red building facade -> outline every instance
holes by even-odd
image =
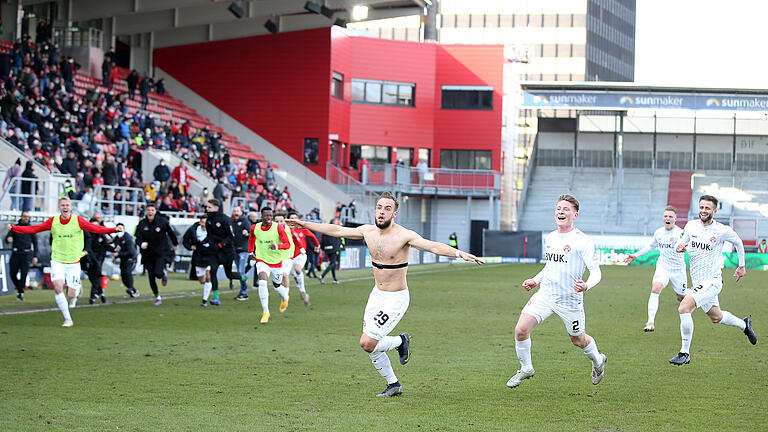
[[[327,161],[346,169],[356,169],[363,158],[375,163],[402,161],[414,167],[421,158],[432,167],[500,170],[503,80],[503,46],[449,45],[395,41],[349,35],[345,29],[331,27],[304,31],[156,49],[153,63],[219,108],[321,176],[325,175]]]

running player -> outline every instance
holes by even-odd
[[[145,207],[145,218],[140,220],[137,225],[135,235],[136,244],[139,245],[143,265],[147,272],[150,287],[155,297],[154,305],[159,306],[163,303],[157,287],[156,279],[160,279],[163,286],[167,285],[167,274],[165,268],[174,261],[175,252],[178,248],[178,240],[174,228],[170,225],[168,217],[158,213],[155,204],[149,202]]]
[[[603,380],[606,356],[598,351],[595,340],[584,331],[586,327],[583,300],[583,293],[596,285],[602,279],[592,240],[574,226],[574,221],[578,217],[579,203],[575,197],[567,194],[558,196],[555,212],[556,230],[545,236],[545,266],[534,278],[525,280],[522,286],[528,291],[541,284],[539,291],[532,296],[523,309],[515,329],[515,349],[522,368],[508,380],[507,386],[513,388],[534,375],[534,369],[532,365],[530,333],[539,324],[553,313],[557,314],[564,323],[572,343],[583,350],[592,363],[591,382],[596,385]],[[585,283],[582,279],[585,267],[589,269],[589,278]]]
[[[394,222],[398,208],[398,202],[392,194],[385,192],[380,195],[376,205],[376,216],[375,225],[364,225],[354,228],[343,227],[339,225],[318,223],[289,219],[288,224],[293,228],[303,228],[330,236],[364,240],[371,254],[375,283],[364,312],[363,329],[360,339],[360,347],[369,354],[375,368],[387,382],[386,390],[376,396],[389,397],[402,394],[403,388],[395,375],[386,352],[397,348],[401,364],[406,364],[410,357],[410,337],[408,333],[403,333],[398,336],[388,336],[405,314],[409,304],[409,293],[406,277],[410,247],[440,255],[461,258],[481,265],[483,261],[479,258],[446,245],[425,239],[415,232],[406,229]]]
[[[212,290],[211,273],[212,266],[219,264],[213,246],[208,238],[207,223],[208,217],[206,214],[202,214],[197,222],[190,226],[184,234],[182,239],[182,243],[185,248],[193,252],[191,259],[191,266],[190,273],[194,270],[195,276],[203,287],[203,293],[201,306],[206,308]]]
[[[293,240],[296,247],[293,258],[292,263],[291,273],[296,280],[300,294],[305,306],[310,307],[310,299],[309,295],[306,291],[304,277],[304,269],[307,259],[307,249],[308,251],[307,239],[311,240],[314,244],[314,251],[319,253],[319,241],[315,235],[309,229],[293,228],[291,232],[293,236]],[[298,220],[298,213],[294,211],[290,211],[288,215],[288,219]]]
[[[51,267],[56,303],[63,315],[64,319],[63,327],[73,327],[73,322],[69,310],[67,298],[74,299],[79,295],[82,286],[80,278],[81,268],[79,261],[83,255],[84,238],[83,231],[98,234],[110,234],[115,232],[115,228],[108,228],[90,223],[80,216],[76,217],[76,223],[72,223],[71,202],[68,197],[61,197],[58,202],[60,217],[52,217],[41,224],[24,226],[10,225],[12,231],[23,234],[33,234],[50,230],[52,238],[51,253]],[[66,296],[63,292],[64,284],[69,288]]]
[[[714,220],[714,216],[717,212],[718,199],[710,195],[702,195],[699,200],[699,219],[688,221],[685,227],[683,236],[676,245],[677,252],[684,253],[690,244],[690,269],[692,286],[687,289],[679,307],[682,345],[679,353],[668,362],[677,366],[690,363],[690,348],[694,327],[691,314],[697,307],[702,309],[710,318],[713,323],[721,323],[741,329],[753,345],[757,343],[757,337],[752,328],[750,317],[739,319],[729,312],[720,309],[718,296],[723,286],[722,275],[723,261],[722,248],[726,240],[735,246],[740,264],[733,275],[737,282],[746,274],[743,242],[731,227],[722,224]]]
[[[290,276],[293,260],[294,253],[296,249],[292,231],[290,227],[286,226],[285,221],[286,213],[281,211],[274,214],[274,222],[284,229],[289,240],[289,248],[281,251],[283,252],[282,271],[283,275],[281,284],[289,295],[290,288]],[[285,308],[281,307],[280,312],[284,312]],[[287,302],[285,306],[287,309]]]
[[[251,258],[257,261],[256,268],[258,290],[263,312],[260,323],[268,323],[270,317],[268,301],[269,293],[267,286],[267,277],[271,277],[275,289],[282,299],[279,309],[281,313],[287,308],[289,299],[288,290],[282,284],[283,274],[282,265],[284,250],[290,249],[291,243],[283,226],[273,222],[273,213],[271,207],[264,207],[261,211],[262,221],[252,226],[249,238],[249,251]]]
[[[663,289],[671,282],[679,303],[683,299],[687,283],[686,265],[684,255],[676,252],[675,247],[677,242],[683,234],[683,230],[676,225],[677,216],[676,209],[672,206],[668,206],[664,209],[663,218],[664,225],[655,231],[650,244],[633,254],[629,254],[624,260],[627,265],[637,258],[655,249],[659,249],[660,253],[656,265],[656,270],[653,277],[651,291],[648,302],[648,319],[644,328],[644,332],[653,332],[655,328],[655,318],[659,305],[659,296]]]

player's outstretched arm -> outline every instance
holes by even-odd
[[[325,235],[329,235],[333,237],[356,239],[362,239],[363,237],[364,230],[372,226],[368,225],[364,225],[354,228],[344,227],[339,225],[322,223],[318,223],[293,219],[289,219],[285,222],[292,228],[306,228],[311,231],[318,232]]]
[[[461,251],[446,244],[425,239],[413,231],[408,231],[408,244],[413,247],[419,250],[432,253],[443,256],[461,258],[469,262],[473,262],[479,265],[485,264],[483,260],[471,254]]]
[[[53,218],[52,217],[42,223],[37,225],[28,225],[24,226],[14,225],[10,225],[9,228],[12,231],[22,234],[34,234],[50,230],[52,226]]]

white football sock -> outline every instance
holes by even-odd
[[[71,321],[71,317],[69,309],[66,295],[62,291],[62,293],[55,294],[55,300],[59,309],[62,313],[65,320]]]
[[[263,311],[263,313],[269,313],[269,304],[268,306],[269,292],[267,286],[267,280],[258,280],[258,291]]]
[[[288,301],[289,289],[281,285],[282,286],[275,287],[275,291],[279,294],[283,302],[284,301]]]
[[[212,288],[212,283],[210,282],[205,282],[203,286],[203,300],[207,301],[209,298]]]
[[[595,339],[590,337],[591,339],[590,343],[583,349],[584,354],[591,360],[594,367],[599,367],[602,363],[602,357],[599,352],[596,343]]]
[[[680,327],[682,343],[681,347],[680,352],[685,353],[689,353],[692,337],[694,330],[694,324],[690,313],[685,314],[680,314]]]
[[[533,370],[531,356],[531,341],[529,337],[528,339],[521,341],[515,340],[515,347],[518,358],[521,364],[521,370],[528,372],[527,371]]]
[[[385,378],[388,384],[392,384],[398,381],[395,375],[389,359],[386,353],[382,352],[378,352],[375,351],[369,354],[370,357],[374,366],[381,376]]]
[[[296,275],[297,285],[300,292],[305,293],[306,293],[304,279],[304,275],[303,271]]]
[[[386,336],[380,340],[374,350],[374,352],[385,352],[396,348],[400,346],[402,342],[402,338],[399,336]]]
[[[648,323],[654,323],[656,314],[658,310],[659,304],[659,294],[652,292],[649,297],[648,302]]]
[[[722,311],[723,316],[720,322],[722,324],[733,326],[739,328],[743,331],[747,327],[744,321],[736,317],[728,311]]]

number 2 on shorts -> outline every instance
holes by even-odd
[[[572,329],[574,332],[578,332],[579,330],[579,322],[580,321],[576,320],[572,322]]]

